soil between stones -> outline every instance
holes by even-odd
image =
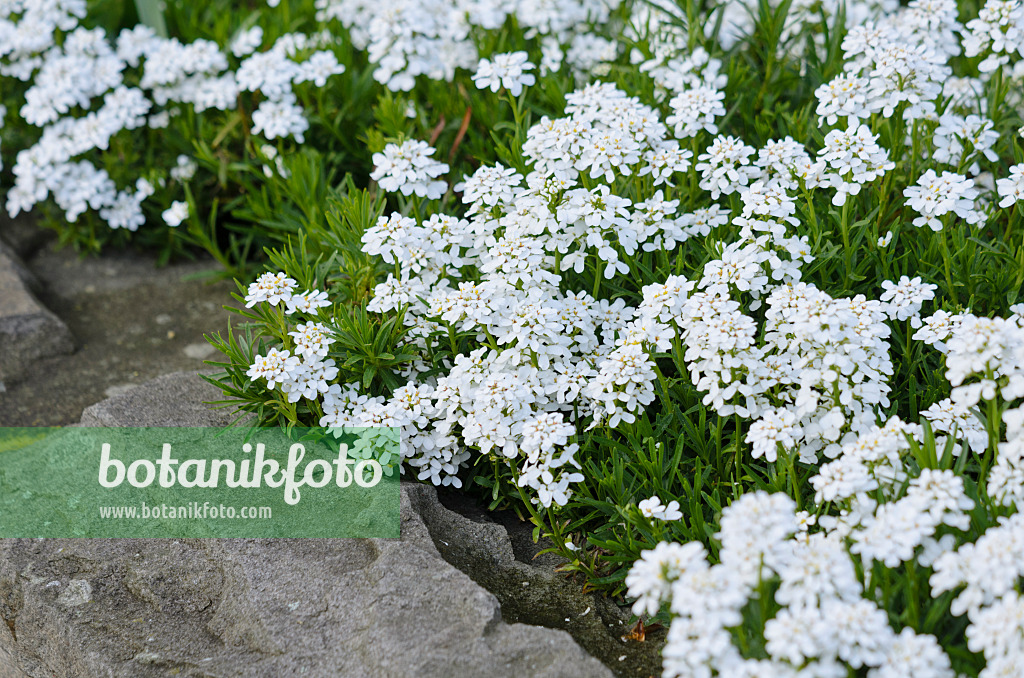
[[[0,383],[0,426],[58,426],[78,422],[85,407],[155,377],[174,371],[203,369],[203,359],[215,359],[215,354],[202,335],[226,330],[230,313],[222,306],[234,303],[229,294],[236,289],[230,280],[210,281],[219,268],[212,260],[180,262],[157,269],[154,257],[134,252],[105,252],[102,257],[81,257],[68,247],[57,251],[49,244],[22,257],[25,264],[43,286],[35,291],[40,301],[66,324],[75,339],[73,354],[40,359],[16,382]]]

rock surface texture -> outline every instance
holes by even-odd
[[[69,248],[55,250],[45,239],[46,232],[36,226],[0,219],[0,426],[56,426],[77,423],[85,407],[158,376],[174,371],[203,369],[203,360],[215,359],[216,353],[204,339],[204,334],[226,330],[231,314],[221,307],[232,302],[230,293],[237,290],[231,281],[209,282],[219,272],[213,261],[180,261],[158,268],[153,257],[134,252],[115,252],[98,256],[80,256]]]
[[[453,519],[428,485],[403,484],[401,507],[402,535],[400,540],[372,539],[330,540],[198,539],[0,540],[0,665],[0,678],[193,676],[197,677],[262,676],[447,678],[472,677],[611,677],[613,672],[581,648],[566,631],[505,621],[497,598],[441,556],[426,518],[453,531]],[[136,388],[86,410],[82,425],[222,425],[228,416],[196,406],[218,393],[191,373],[177,373]],[[501,550],[494,562],[511,559],[511,545],[494,534],[486,544]]]
[[[55,315],[42,305],[30,289],[30,285],[37,284],[33,277],[17,258],[12,249],[0,243],[0,382],[13,380],[24,376],[38,359],[71,353],[74,348],[72,337],[66,325]]]

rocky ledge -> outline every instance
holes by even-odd
[[[504,526],[481,515],[468,517],[444,507],[431,486],[403,483],[401,501],[401,539],[295,540],[237,539],[0,539],[0,674],[0,678],[197,676],[422,677],[576,677],[647,676],[657,673],[657,646],[622,641],[627,615],[609,601],[583,592],[544,562],[524,562]],[[82,426],[224,425],[230,417],[201,405],[219,393],[192,373],[176,373],[152,381],[85,409]]]

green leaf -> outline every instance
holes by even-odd
[[[152,29],[159,36],[165,38],[169,37],[164,16],[164,0],[135,0],[135,5],[141,22]]]

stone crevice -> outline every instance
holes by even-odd
[[[610,678],[613,674],[563,630],[507,621],[496,597],[442,557],[423,516],[441,510],[432,487],[402,483],[400,539],[0,539],[0,599],[16,621],[17,640],[0,624],[0,676],[63,678],[154,678],[175,670],[179,676],[213,678],[273,678],[302,675],[311,678],[521,678]],[[219,392],[192,373],[177,373],[147,383],[88,408],[83,423],[107,425],[225,425],[228,414],[201,408],[200,403],[217,399]],[[73,580],[82,582],[63,604],[59,602]]]

